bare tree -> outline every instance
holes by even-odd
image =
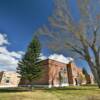
[[[76,5],[75,3],[76,9],[74,10],[72,10],[71,3],[70,5],[70,0],[54,0],[54,10],[52,16],[50,17],[49,18],[48,24],[39,29],[39,35],[44,35],[48,37],[49,38],[47,43],[48,47],[54,50],[59,50],[67,48],[65,49],[69,50],[70,49],[76,56],[76,52],[78,54],[80,58],[84,59],[88,64],[98,84],[98,85],[100,89],[100,35],[99,31],[100,33],[99,27],[100,29],[100,13],[99,15],[100,9],[100,0],[75,0]],[[76,11],[78,18],[75,18],[75,14],[72,13],[74,12],[72,11]]]

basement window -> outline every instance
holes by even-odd
[[[10,81],[8,80],[6,80],[6,83],[10,83]]]
[[[5,83],[8,83],[6,84],[10,83],[10,77],[7,77],[5,81]]]

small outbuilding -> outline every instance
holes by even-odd
[[[0,87],[18,87],[18,85],[20,81],[19,74],[15,72],[11,71],[3,71],[1,72],[0,73]]]

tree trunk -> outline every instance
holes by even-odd
[[[99,66],[95,66],[90,62],[88,62],[89,65],[94,76],[95,80],[98,85],[99,89],[100,87],[100,70]]]
[[[29,80],[29,90],[32,91],[33,87],[32,89],[33,86],[31,85],[33,85],[31,80]]]
[[[100,66],[97,66],[97,70],[98,76],[98,86],[100,89]]]
[[[29,88],[30,91],[32,91],[32,85],[30,85]]]

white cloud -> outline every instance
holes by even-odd
[[[60,54],[53,54],[51,55],[47,58],[54,60],[64,63],[68,64],[70,62],[74,60],[73,58],[69,57],[65,57],[64,55]]]
[[[17,58],[21,58],[21,56],[23,53],[19,51],[18,52],[12,51],[11,52],[7,50],[7,47],[5,46],[1,46],[0,49],[0,53],[3,54]]]
[[[44,60],[48,58],[42,53],[41,53],[39,58],[42,60]]]
[[[8,55],[2,54],[0,54],[0,64],[4,66],[11,67],[16,67],[18,62],[18,60],[17,60],[13,57]]]
[[[0,32],[0,69],[3,70],[15,70],[17,66],[19,59],[21,59],[21,58],[24,53],[24,52],[20,51],[14,52],[16,51],[9,51],[7,48],[7,46],[9,43],[7,39],[6,40],[7,36],[8,35],[2,34]],[[3,45],[6,44],[6,46]]]
[[[6,44],[10,44],[9,43],[7,39],[7,35],[5,34],[1,34],[0,32],[0,45]]]
[[[40,58],[41,60],[50,59],[58,61],[64,63],[68,64],[70,62],[74,60],[73,58],[69,57],[65,57],[64,55],[60,54],[52,54],[48,57],[47,57],[43,54],[41,52]]]

